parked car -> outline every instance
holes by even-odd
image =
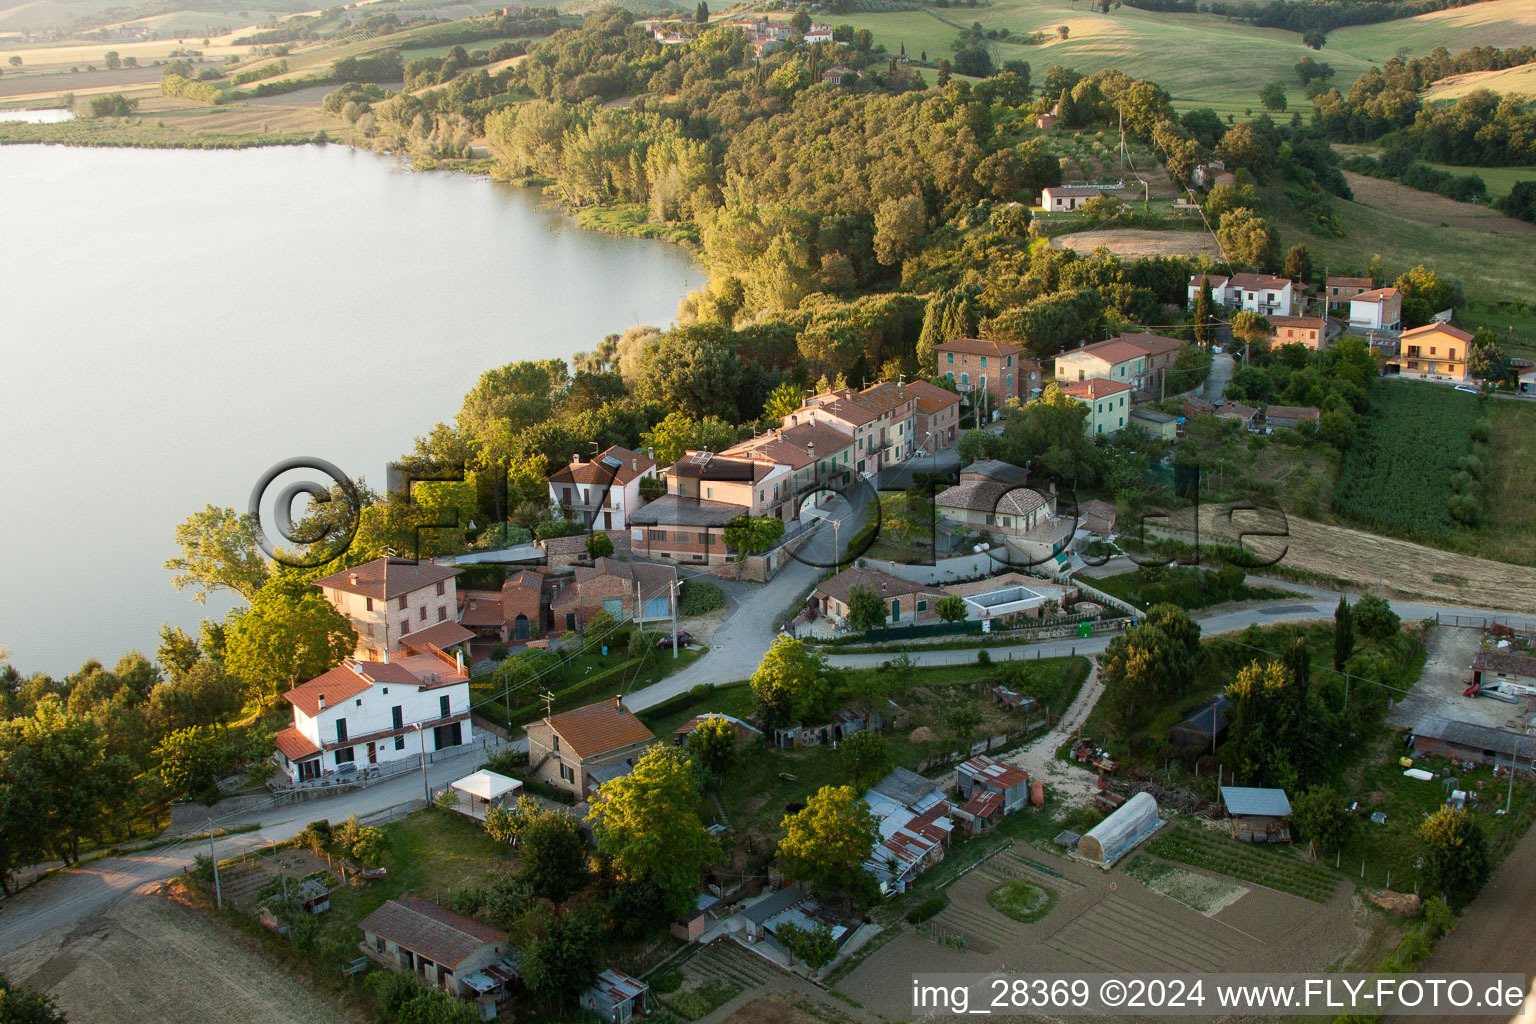
[[[1473,386],[1465,384],[1461,384],[1456,386],[1454,390],[1476,394],[1479,390]]]
[[[659,637],[656,644],[657,649],[667,649],[672,647],[673,637],[671,633],[667,633]],[[676,638],[679,646],[686,648],[692,644],[693,640],[690,634],[685,631],[678,631]]]

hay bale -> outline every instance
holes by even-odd
[[[1374,903],[1387,911],[1403,915],[1415,915],[1421,910],[1421,902],[1420,897],[1414,894],[1399,893],[1388,890],[1378,893],[1374,892],[1368,893],[1368,898]]]
[[[936,733],[930,728],[926,726],[919,726],[911,731],[909,735],[909,741],[913,743],[931,742],[937,739]]]

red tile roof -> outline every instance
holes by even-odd
[[[1177,351],[1185,342],[1174,338],[1144,332],[1140,333],[1122,333],[1119,338],[1122,342],[1135,346],[1148,355],[1159,355]]]
[[[475,634],[456,622],[444,621],[406,635],[400,644],[403,648],[427,651],[429,644],[443,650],[467,640],[473,639]]]
[[[1267,318],[1271,326],[1290,327],[1298,327],[1321,330],[1327,322],[1321,317],[1272,315]]]
[[[321,750],[316,746],[296,728],[290,727],[282,730],[274,735],[274,742],[277,750],[291,761],[298,761],[319,754]]]
[[[1418,339],[1431,334],[1441,334],[1463,342],[1471,342],[1474,336],[1470,333],[1446,323],[1436,322],[1406,331],[1400,337],[1400,341],[1406,339]]]
[[[1021,354],[1024,350],[1021,346],[1006,342],[964,337],[933,346],[935,351],[951,351],[977,355],[1002,356]]]
[[[1369,277],[1344,277],[1327,277],[1326,282],[1327,288],[1340,287],[1358,287],[1369,290],[1373,284],[1373,279]]]
[[[1147,354],[1145,349],[1126,340],[1117,338],[1091,344],[1060,354],[1058,360],[1063,357],[1081,353],[1091,355],[1113,365],[1135,359]]]
[[[1281,289],[1293,283],[1287,278],[1268,274],[1248,273],[1238,273],[1231,278],[1232,283],[1240,289],[1255,290],[1268,288],[1273,289]]]
[[[459,623],[463,626],[498,626],[505,623],[504,606],[501,600],[483,597],[473,597],[464,604],[459,616]]]
[[[1399,290],[1394,287],[1386,287],[1357,294],[1350,297],[1351,302],[1378,302],[1388,301],[1400,295]]]
[[[1072,398],[1094,400],[1133,390],[1132,386],[1128,383],[1113,381],[1106,378],[1090,378],[1083,381],[1063,385],[1062,392]]]
[[[366,932],[382,936],[435,963],[448,967],[455,967],[485,945],[505,941],[507,934],[447,909],[433,902],[411,895],[388,901],[360,922],[359,927]]]
[[[363,692],[375,683],[423,686],[421,680],[407,668],[397,663],[375,662],[360,662],[346,658],[342,663],[319,676],[285,693],[286,698],[295,708],[312,718],[321,711],[319,699],[323,694],[327,707],[332,707]]]
[[[460,569],[435,564],[429,561],[395,558],[380,558],[314,581],[314,586],[342,591],[376,599],[387,599],[410,593],[452,578],[460,573]]]
[[[851,436],[828,425],[819,423],[804,423],[793,427],[769,432],[732,446],[719,454],[732,457],[760,459],[798,469],[805,467],[820,459],[828,458],[853,444]]]
[[[845,569],[821,583],[815,592],[835,599],[846,605],[853,590],[860,587],[868,588],[883,599],[905,596],[909,594],[924,593],[942,596],[942,592],[938,587],[918,584],[884,572],[855,566]]]
[[[640,721],[637,717],[614,700],[608,700],[552,716],[544,720],[558,734],[564,745],[582,759],[654,739],[654,735]]]
[[[926,381],[919,380],[908,384],[907,388],[917,396],[918,409],[925,414],[932,415],[951,405],[957,405],[961,395]]]
[[[645,454],[618,446],[613,446],[593,457],[591,461],[569,464],[558,469],[548,477],[550,481],[557,482],[624,485],[655,467],[655,462]]]

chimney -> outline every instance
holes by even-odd
[[[350,583],[355,586],[358,582],[358,574],[355,572],[350,572]]]
[[[638,473],[638,458],[632,458],[632,471]]]
[[[1049,490],[1052,495],[1056,495],[1057,490],[1055,481],[1051,481],[1049,485]]]
[[[655,458],[655,453],[654,446],[648,446],[647,450],[647,454],[648,458],[654,462]]]
[[[572,465],[580,465],[582,461],[579,453],[573,453],[572,458]]]
[[[622,700],[622,695],[616,695],[615,700],[615,709],[621,712],[625,710]]]
[[[456,650],[456,664],[458,674],[464,674],[464,660],[462,648]]]
[[[318,706],[320,710],[325,710],[326,706],[326,699],[324,694],[321,693],[317,695],[318,697]]]

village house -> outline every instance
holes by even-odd
[[[932,781],[905,768],[897,768],[868,790],[864,798],[877,821],[880,838],[873,851],[864,863],[864,869],[880,883],[883,893],[894,894],[907,891],[918,875],[943,860],[954,827],[947,798]]]
[[[1178,351],[1186,343],[1174,338],[1145,332],[1130,333],[1122,332],[1119,337],[1120,341],[1140,349],[1144,356],[1138,389],[1162,398],[1165,389],[1166,375],[1174,369]]]
[[[805,931],[813,931],[820,925],[826,925],[835,943],[840,944],[848,935],[849,929],[841,917],[814,896],[795,886],[788,886],[766,893],[742,911],[745,924],[744,933],[748,944],[760,943],[770,938],[777,938],[781,929],[788,924]]]
[[[1105,191],[1097,186],[1077,185],[1048,186],[1042,190],[1039,205],[1043,210],[1050,212],[1074,212],[1089,200],[1104,197]]]
[[[522,643],[541,637],[545,633],[546,579],[545,574],[527,569],[510,574],[504,581],[501,589],[500,602],[502,620],[501,637],[503,641]]]
[[[1038,115],[1036,119],[1036,125],[1039,130],[1044,131],[1050,131],[1054,129],[1057,121],[1057,115],[1050,112],[1045,112]]]
[[[880,730],[886,720],[878,711],[867,713],[857,708],[849,707],[841,710],[832,715],[828,721],[803,720],[774,728],[772,744],[780,749],[833,745],[861,732]],[[888,701],[886,709],[893,712],[898,709],[894,702]]]
[[[819,23],[813,23],[803,36],[804,43],[811,44],[833,42],[833,30],[831,25]]]
[[[1426,716],[1414,727],[1412,741],[1414,753],[1421,756],[1443,756],[1459,761],[1469,761],[1475,764],[1515,764],[1526,770],[1536,766],[1536,737],[1528,737],[1518,732],[1447,719],[1437,716]]]
[[[1356,293],[1349,299],[1349,327],[1355,330],[1397,331],[1401,325],[1402,293],[1393,286]]]
[[[1062,388],[1063,394],[1087,406],[1090,411],[1084,422],[1084,432],[1090,436],[1113,435],[1126,425],[1133,384],[1101,378],[1092,378],[1084,381],[1066,384]]]
[[[455,582],[460,570],[426,561],[385,556],[313,581],[323,596],[357,631],[356,658],[375,661],[397,648],[414,631],[457,620],[458,603]]]
[[[1146,407],[1132,408],[1128,425],[1139,428],[1151,436],[1171,441],[1177,438],[1178,417]]]
[[[461,656],[450,657],[437,650],[395,656],[391,661],[370,662],[345,659],[340,665],[283,694],[293,708],[293,725],[275,734],[276,762],[294,784],[425,754],[471,742],[469,676]]]
[[[789,466],[750,458],[723,457],[714,453],[691,451],[662,473],[669,491],[631,514],[630,550],[647,558],[716,565],[726,562],[725,526],[734,519],[747,515],[793,518],[789,500]]]
[[[723,457],[751,459],[767,465],[787,467],[787,480],[783,483],[771,477],[773,491],[767,482],[760,485],[756,504],[769,510],[768,514],[787,521],[797,518],[804,499],[822,489],[836,490],[847,486],[852,481],[854,442],[851,434],[824,422],[806,421],[784,427],[779,427],[728,448],[720,453]]]
[[[1233,401],[1227,401],[1215,408],[1215,414],[1218,418],[1237,423],[1245,430],[1249,431],[1253,430],[1258,411],[1256,407]]]
[[[637,1015],[646,1016],[651,1012],[649,1001],[649,985],[611,968],[601,972],[596,980],[579,998],[579,1004],[583,1010],[596,1015],[607,1024],[626,1024]]]
[[[484,997],[493,1003],[506,995],[509,986],[518,976],[517,953],[508,943],[508,934],[424,899],[408,895],[389,900],[358,923],[365,937],[360,948],[373,959],[392,970],[412,974],[428,986],[464,998]]]
[[[822,72],[821,77],[822,81],[832,85],[841,85],[846,77],[854,76],[853,69],[842,65],[835,65]]]
[[[763,733],[756,727],[738,718],[727,714],[711,712],[696,716],[679,726],[674,732],[674,742],[679,745],[684,745],[690,735],[704,723],[717,720],[729,723],[739,742],[762,742]]]
[[[1272,429],[1294,429],[1305,423],[1317,424],[1320,420],[1321,410],[1315,407],[1296,407],[1275,405],[1265,407],[1264,413],[1265,425]]]
[[[540,719],[525,726],[529,752],[529,777],[572,792],[580,800],[586,800],[600,784],[628,773],[655,737],[623,704],[619,697]]]
[[[1004,814],[1011,814],[1028,804],[1029,774],[1016,767],[1004,764],[984,755],[977,755],[959,765],[956,770],[956,783],[961,798],[969,800],[979,793],[992,793],[1002,797],[1002,809]]]
[[[551,507],[567,520],[577,522],[585,527],[606,530],[623,530],[627,528],[626,514],[645,504],[640,488],[641,479],[656,478],[656,464],[649,455],[616,446],[612,446],[585,463],[579,455],[573,455],[571,463],[549,475],[548,484]]]
[[[1275,315],[1268,318],[1272,329],[1271,345],[1300,344],[1310,350],[1316,351],[1328,348],[1328,332],[1326,319],[1320,317]]]
[[[1097,379],[1127,384],[1132,388],[1140,389],[1146,369],[1147,353],[1141,346],[1117,338],[1088,345],[1057,355],[1055,359],[1055,379],[1059,382],[1082,382]]]
[[[1518,369],[1518,392],[1523,395],[1536,394],[1536,365]]]
[[[1225,308],[1232,305],[1230,283],[1230,279],[1227,275],[1209,274],[1195,274],[1190,277],[1187,287],[1187,307],[1193,309],[1200,294],[1203,279],[1209,285],[1214,306]]]
[[[1290,315],[1293,307],[1293,283],[1290,279],[1273,275],[1253,273],[1238,273],[1230,279],[1227,297],[1229,306],[1240,306],[1244,311],[1256,312],[1267,317],[1274,315]]]
[[[838,389],[811,396],[801,407],[785,417],[783,424],[787,436],[792,430],[812,425],[829,427],[844,439],[852,439],[852,452],[843,456],[842,465],[852,464],[856,473],[872,476],[904,459],[915,450],[917,443],[918,394],[900,383],[882,382],[859,391],[850,388]],[[818,460],[823,446],[817,444]]]
[[[885,606],[887,624],[919,623],[937,620],[936,602],[943,594],[942,588],[917,584],[877,570],[850,566],[818,585],[811,595],[811,602],[816,611],[846,627],[848,622],[849,602],[853,591],[861,587],[869,589],[879,597]]]
[[[1041,366],[1025,357],[1023,348],[1011,343],[971,338],[958,338],[934,346],[936,372],[955,384],[962,394],[970,395],[974,406],[977,391],[986,397],[986,406],[992,410],[1003,409],[1011,399],[1028,400],[1043,384]]]
[[[1232,820],[1233,837],[1238,840],[1252,842],[1291,842],[1288,818],[1292,808],[1284,789],[1228,786],[1221,786],[1222,801]]]
[[[550,602],[550,611],[556,630],[582,632],[599,612],[605,612],[615,620],[642,623],[671,619],[676,592],[677,571],[673,566],[642,562],[624,562],[602,556],[590,567],[579,566],[574,569],[573,577]]]
[[[1190,713],[1169,731],[1169,740],[1183,747],[1207,751],[1214,753],[1217,745],[1225,739],[1228,729],[1231,706],[1225,694],[1219,694],[1208,702]]]
[[[1015,543],[1029,540],[1043,542],[1048,546],[1062,535],[1056,520],[1056,496],[1054,492],[1044,493],[1027,487],[987,481],[961,482],[935,495],[934,504],[941,521],[938,528],[947,533],[957,532],[952,527],[960,527],[966,535],[991,536]]]
[[[1374,288],[1374,281],[1368,277],[1330,276],[1326,278],[1325,291],[1327,306],[1331,308],[1344,305],[1357,296]]]
[[[1395,361],[1401,376],[1432,380],[1449,380],[1459,382],[1466,379],[1468,349],[1473,339],[1472,334],[1446,323],[1436,322],[1403,332],[1399,339],[1399,355]]]
[[[1471,666],[1473,685],[1491,688],[1500,683],[1509,683],[1521,686],[1536,687],[1536,657],[1515,651],[1481,649],[1475,655]]]
[[[918,449],[931,454],[949,447],[958,440],[960,400],[960,394],[919,379],[904,386],[917,397],[917,410],[915,428]]]
[[[1195,185],[1209,189],[1219,184],[1231,185],[1235,184],[1235,175],[1226,171],[1224,162],[1220,160],[1213,160],[1196,166],[1191,174]]]

